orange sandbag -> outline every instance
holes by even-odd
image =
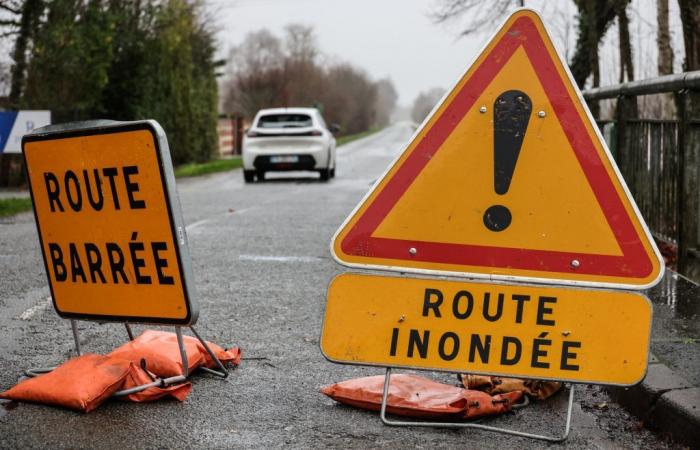
[[[132,341],[126,343],[112,351],[109,355],[128,360],[139,366],[141,360],[145,359],[148,370],[160,377],[171,377],[183,374],[182,360],[175,333],[150,330],[146,330]],[[200,350],[196,339],[185,336],[183,340],[187,356],[189,373],[204,363],[204,358]]]
[[[392,414],[424,418],[474,418],[507,412],[523,395],[519,392],[492,396],[480,391],[469,390],[436,382],[419,376],[407,374],[399,374],[391,376],[387,405],[387,411]],[[338,402],[364,409],[376,411],[380,410],[384,386],[385,376],[381,375],[349,380],[320,388],[321,392]]]
[[[184,401],[191,391],[192,387],[190,381],[185,383],[163,387],[151,387],[142,391],[119,397],[119,400],[135,402],[148,402],[156,400],[166,396],[170,396],[175,398],[180,401]],[[131,363],[129,371],[120,390],[125,390],[149,383],[154,381],[155,375]]]
[[[21,382],[12,388],[0,394],[0,398],[60,406],[83,412],[92,411],[115,392],[120,389],[130,369],[130,361],[93,354],[86,354],[70,360],[48,373]]]
[[[145,359],[148,370],[160,377],[171,377],[183,374],[181,356],[175,333],[152,330],[146,330],[132,341],[126,343],[112,351],[109,355],[129,360],[138,366],[141,360]],[[190,373],[200,366],[215,368],[215,363],[199,340],[190,336],[183,336],[183,341],[187,355],[188,369]],[[226,350],[215,344],[207,341],[207,345],[223,364],[229,362],[238,366],[240,360],[240,350],[236,348]]]

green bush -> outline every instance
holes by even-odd
[[[214,34],[202,17],[198,2],[182,0],[109,0],[47,0],[33,3],[43,8],[38,25],[28,32],[32,44],[27,63],[26,82],[17,106],[25,108],[51,109],[54,123],[101,118],[121,120],[156,119],[167,133],[174,164],[208,161],[215,153],[218,143],[216,128],[218,114]]]

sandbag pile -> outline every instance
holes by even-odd
[[[408,374],[399,374],[391,376],[387,401],[387,412],[397,415],[419,418],[436,419],[471,419],[505,413],[522,398],[522,392],[516,391],[492,396],[482,391],[470,390],[433,381],[419,376]],[[379,411],[381,407],[385,376],[381,375],[348,380],[322,387],[321,392],[340,403],[368,410]]]
[[[92,411],[116,392],[152,382],[160,378],[166,378],[183,374],[182,362],[176,334],[168,332],[146,330],[137,338],[119,347],[107,355],[87,354],[73,358],[47,374],[25,380],[1,394],[0,398],[59,406],[82,412]],[[175,385],[150,387],[142,391],[119,397],[120,401],[149,402],[168,396],[183,402],[192,388],[190,381]],[[183,335],[189,373],[200,367],[216,368],[216,364],[198,339]],[[222,363],[236,366],[240,363],[241,353],[239,348],[226,349],[207,341],[209,347]]]
[[[501,394],[516,391],[520,391],[529,396],[537,400],[544,400],[558,391],[562,386],[562,382],[514,378],[491,376],[467,374],[461,374],[460,379],[465,388],[482,391],[492,395]]]

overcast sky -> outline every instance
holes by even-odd
[[[429,16],[437,0],[209,0],[210,7],[215,11],[220,31],[218,35],[221,57],[227,56],[229,48],[240,43],[248,32],[266,28],[281,37],[286,24],[297,23],[314,26],[320,50],[331,59],[348,61],[364,69],[375,79],[390,77],[399,92],[399,104],[410,105],[418,93],[433,87],[449,88],[467,67],[493,31],[488,30],[480,34],[458,39],[459,23],[448,25],[435,25]],[[631,33],[637,36],[637,70],[644,78],[656,74],[641,72],[655,68],[655,0],[633,0],[630,9]],[[570,0],[526,0],[526,5],[540,9],[560,52],[572,53],[575,40],[575,9]],[[616,29],[610,29],[602,52],[603,84],[615,83]],[[671,1],[671,25],[674,41],[680,42],[681,34],[675,3]],[[677,63],[680,64],[682,47],[676,45]]]

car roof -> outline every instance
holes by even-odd
[[[262,109],[258,111],[258,115],[276,114],[293,113],[300,113],[311,114],[318,113],[318,110],[316,108],[304,107],[286,107],[284,108],[278,108]]]

